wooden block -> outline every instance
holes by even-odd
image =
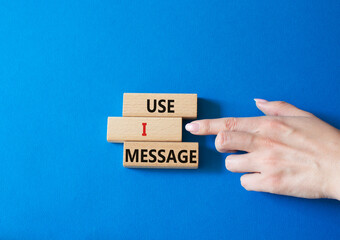
[[[107,136],[107,140],[110,142],[138,141],[159,141],[163,142],[168,141],[182,141],[182,118],[158,118],[136,117],[108,117]]]
[[[131,168],[180,168],[197,169],[198,167],[199,157],[198,142],[124,142],[124,149],[123,166]]]
[[[140,93],[124,93],[123,102],[123,116],[126,117],[136,116],[143,117],[179,117],[189,119],[193,119],[197,118],[197,94],[162,94]]]

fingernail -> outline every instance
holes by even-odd
[[[187,125],[186,123],[185,129],[190,132],[193,133],[198,132],[199,130],[199,124],[197,123],[188,123]]]
[[[233,160],[226,159],[225,164],[226,169],[228,169],[228,171],[231,165]]]
[[[254,101],[257,103],[264,103],[268,102],[268,101],[264,99],[254,98]]]

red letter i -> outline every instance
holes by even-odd
[[[142,136],[147,136],[146,131],[146,127],[147,123],[142,123],[143,127],[143,131]]]

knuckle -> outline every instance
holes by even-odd
[[[225,129],[230,131],[234,131],[236,129],[237,125],[237,118],[233,117],[229,117],[231,118],[225,118]]]
[[[244,175],[242,176],[241,176],[240,180],[242,187],[249,191],[250,190],[248,181],[246,176]]]
[[[274,140],[270,138],[266,137],[267,138],[263,138],[263,145],[267,148],[274,148],[272,147],[276,146],[277,142]]]
[[[278,118],[268,118],[266,122],[266,126],[269,128],[274,129],[279,129],[285,126],[285,125],[282,120],[281,120]]]
[[[293,128],[291,129],[289,130],[291,131],[286,131],[284,135],[284,136],[288,137],[293,138],[302,142],[306,144],[309,142],[309,138],[307,137],[305,133],[304,134],[301,130]]]
[[[250,149],[254,149],[261,146],[261,141],[260,143],[258,139],[261,138],[255,135],[250,135],[248,136],[244,139],[243,138],[243,143],[242,143],[244,146],[249,148]]]
[[[281,129],[283,131],[281,131],[283,136],[288,136],[295,135],[299,132],[298,131],[296,128],[288,126],[285,127]]]
[[[257,137],[254,135],[250,135],[249,138],[249,145],[253,145],[257,140]]]
[[[225,139],[226,139],[226,133],[223,131],[222,131],[218,133],[215,140],[215,146],[217,151],[222,152],[223,152]]]
[[[204,133],[210,132],[210,122],[207,120],[203,120],[202,122],[201,120],[200,127],[201,131]]]
[[[287,102],[283,101],[277,101],[277,105],[280,107],[285,107],[289,104]]]
[[[273,156],[269,156],[264,160],[264,164],[268,167],[272,168],[276,168],[278,166],[278,162],[277,158],[276,158]]]
[[[282,178],[280,174],[278,173],[277,173],[270,176],[266,179],[266,183],[268,192],[274,193],[279,191],[282,182]]]
[[[293,134],[298,130],[288,122],[286,122],[280,117],[272,117],[274,118],[269,118],[264,121],[264,123],[263,127],[265,132],[272,132],[274,131],[278,135],[287,136]]]

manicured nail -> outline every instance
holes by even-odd
[[[227,161],[226,159],[225,164],[226,169],[228,169],[229,163],[228,159]]]
[[[198,132],[199,130],[199,124],[197,123],[188,123],[187,125],[186,123],[185,129],[190,132],[193,133]]]
[[[226,169],[230,170],[229,169],[230,167],[233,162],[233,160],[226,159],[225,164]]]
[[[254,101],[257,103],[264,103],[268,102],[268,101],[264,99],[254,98]]]

